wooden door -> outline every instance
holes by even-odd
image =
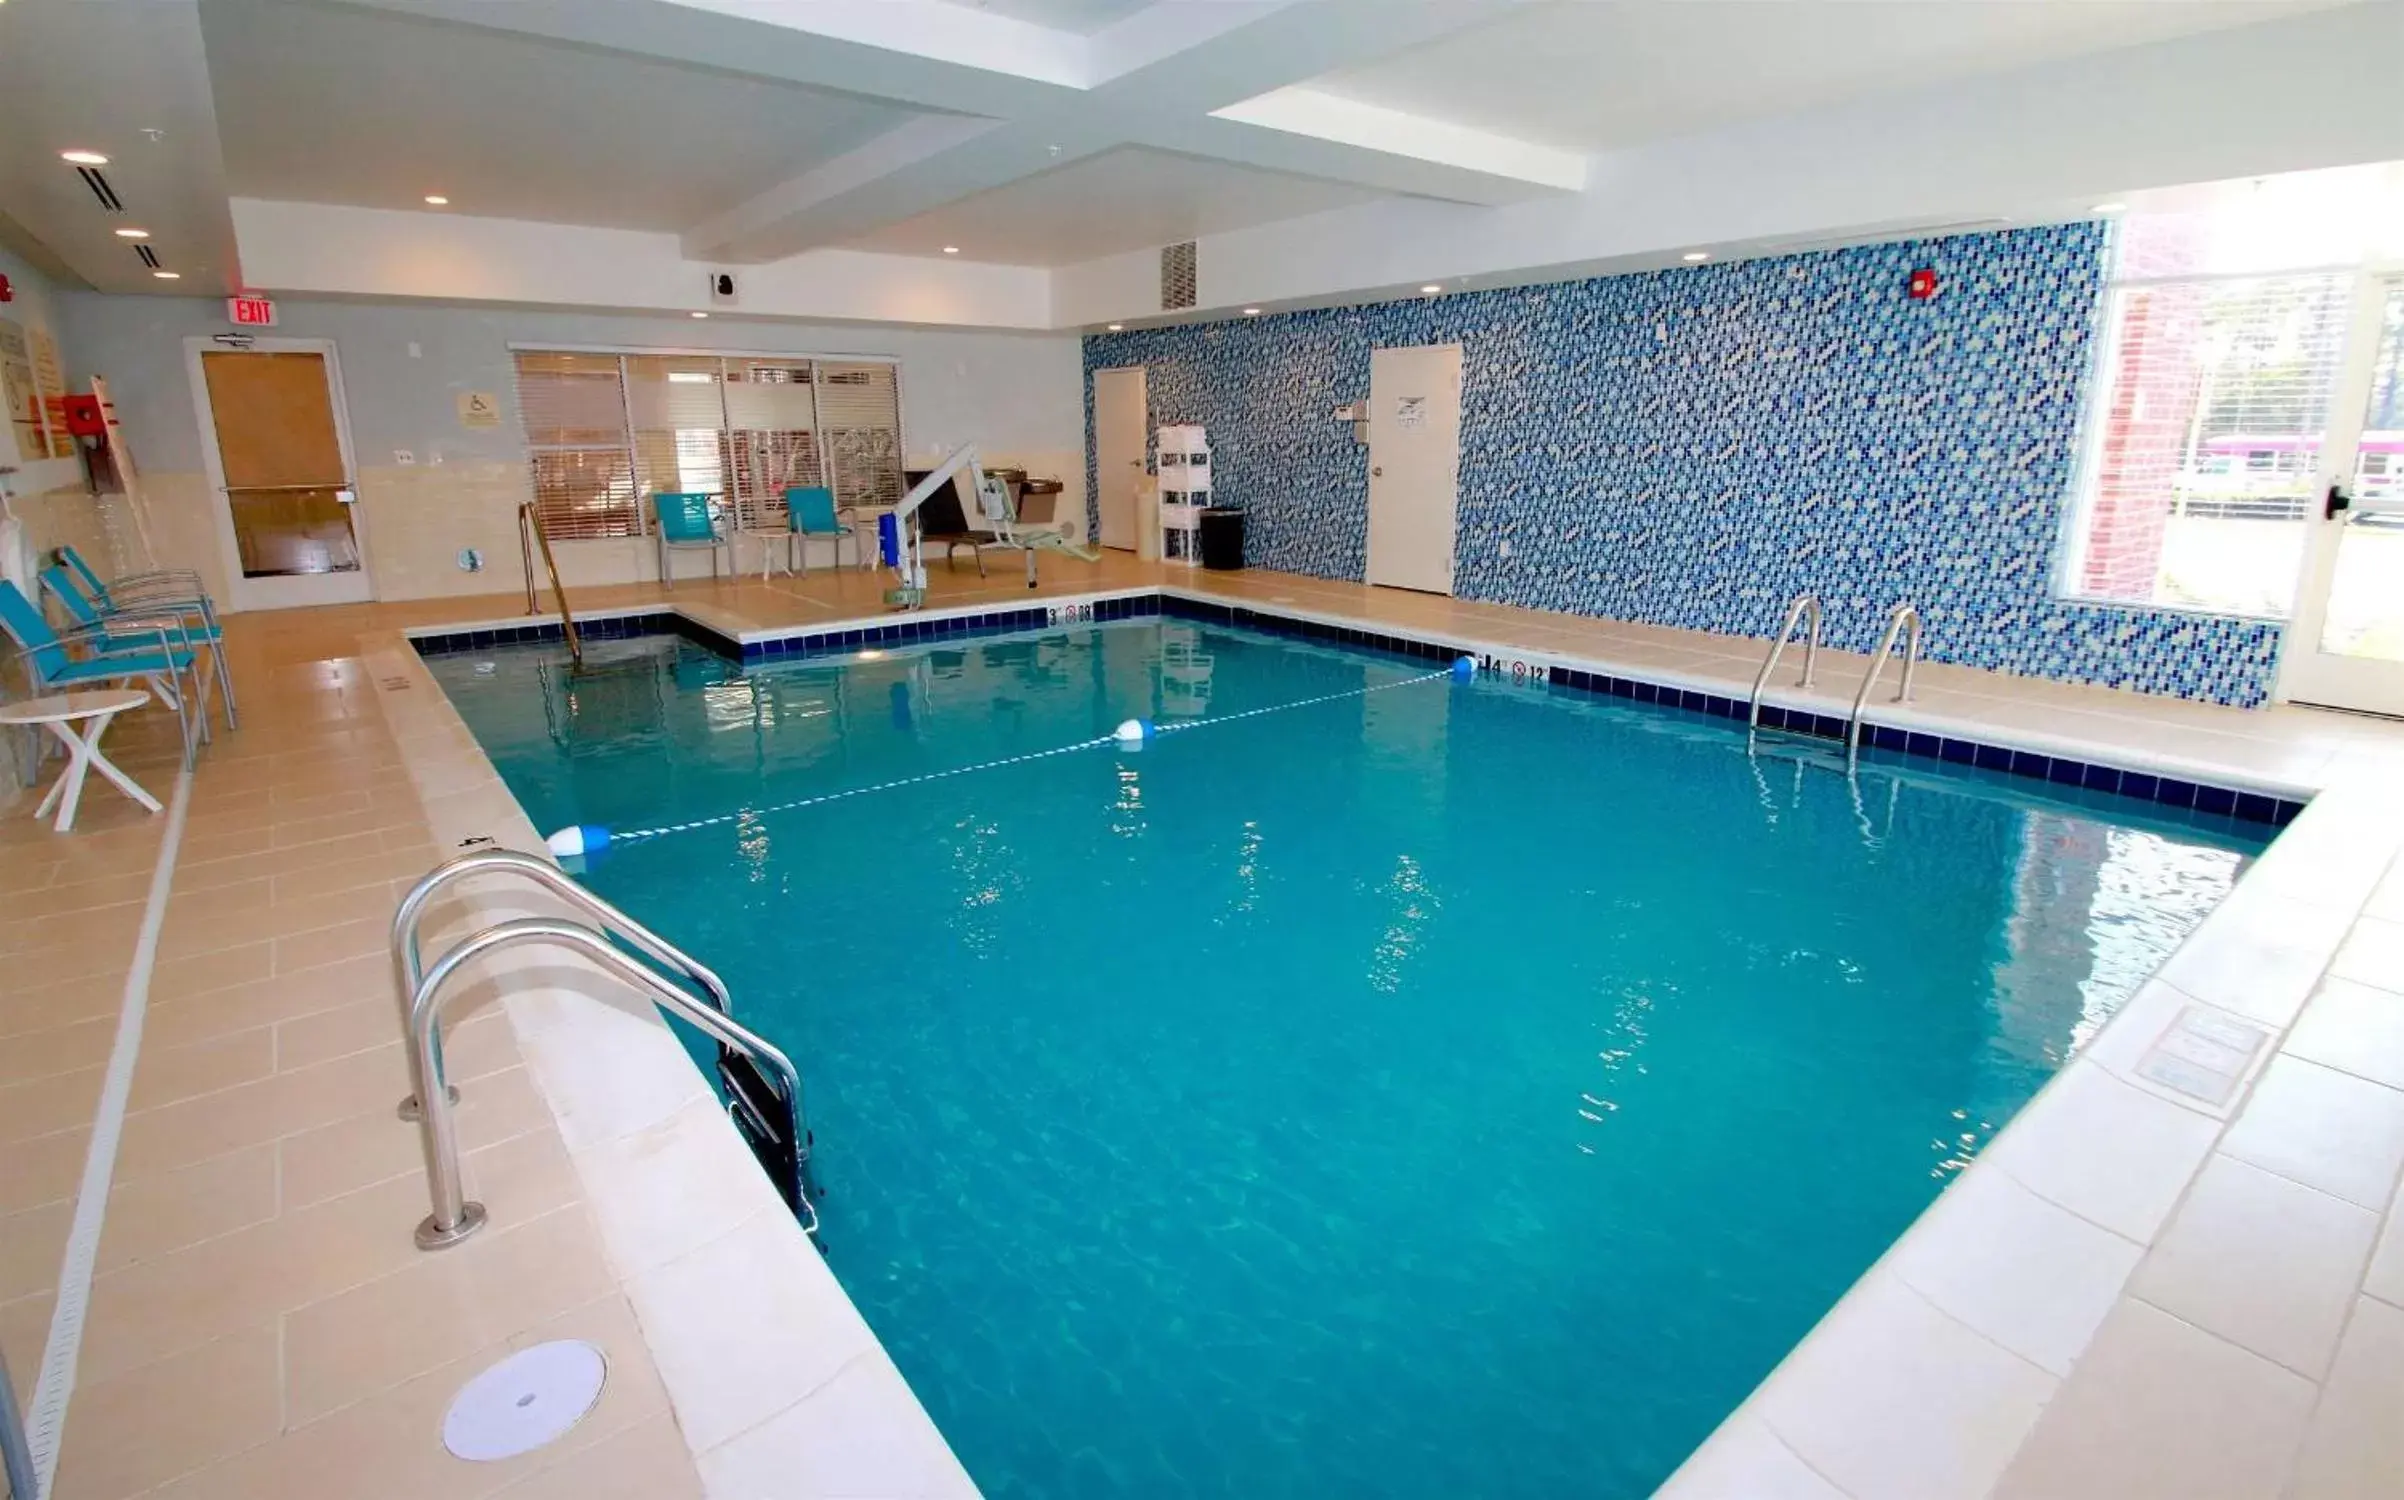
[[[198,362],[234,576],[241,606],[248,608],[364,600],[370,596],[354,514],[355,492],[336,394],[338,384],[326,349],[204,349]]]

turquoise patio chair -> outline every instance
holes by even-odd
[[[655,516],[659,571],[663,585],[673,588],[672,557],[675,551],[707,549],[710,553],[713,580],[719,576],[719,556],[726,553],[729,571],[733,571],[729,540],[719,525],[714,497],[702,492],[657,492],[651,497]]]
[[[56,549],[56,559],[77,575],[94,601],[107,613],[114,613],[133,604],[148,607],[163,602],[195,604],[214,624],[214,609],[198,571],[189,569],[154,569],[103,580],[72,545],[63,545]]]
[[[789,487],[785,493],[789,526],[788,541],[789,556],[798,553],[800,574],[807,575],[808,545],[811,540],[826,539],[832,543],[834,567],[841,569],[840,547],[847,538],[855,547],[855,562],[862,557],[860,540],[857,530],[839,519],[832,490],[823,486]]]
[[[98,632],[102,651],[129,644],[138,650],[147,637],[124,633],[155,627],[165,627],[170,641],[189,649],[208,651],[209,676],[214,682],[227,728],[239,727],[232,678],[225,659],[222,632],[206,600],[158,600],[139,608],[113,607],[92,596],[88,571],[55,565],[40,574],[46,591],[58,599],[79,628]]]
[[[188,646],[179,644],[162,623],[139,626],[129,623],[113,630],[78,627],[55,632],[35,605],[10,580],[0,579],[0,627],[15,644],[35,695],[142,682],[178,715],[186,770],[193,766],[197,748],[191,707],[201,703],[198,654]],[[205,739],[208,732],[205,711],[199,717],[199,737]]]

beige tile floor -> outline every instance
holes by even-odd
[[[448,1055],[469,1099],[462,1116],[471,1175],[496,1215],[489,1233],[439,1257],[415,1252],[407,1232],[424,1208],[415,1136],[390,1115],[406,1084],[384,947],[399,892],[442,856],[373,697],[366,656],[407,626],[516,617],[521,601],[503,596],[237,617],[228,632],[246,718],[203,755],[169,894],[60,1464],[58,1500],[164,1497],[638,1496],[659,1500],[702,1492],[690,1451],[603,1243],[550,1109],[529,1080],[507,1021],[489,1009],[460,1022]],[[28,1394],[48,1335],[61,1255],[164,824],[96,787],[76,832],[60,837],[14,808],[0,828],[0,1154],[0,1345]],[[1932,666],[1915,710],[2012,734],[2118,748],[2302,789],[2349,768],[2404,762],[2404,730],[2293,708],[2250,713]],[[1198,575],[1114,557],[1096,566],[1046,559],[1041,597],[1160,582],[1355,620],[1446,631],[1480,643],[1614,660],[1723,686],[1749,684],[1761,643],[1502,608],[1274,574]],[[569,1333],[602,1343],[613,1364],[597,1414],[557,1447],[502,1466],[468,1466],[442,1453],[435,1426],[459,1381],[512,1346]],[[876,574],[819,572],[801,580],[702,582],[579,592],[581,609],[671,603],[720,630],[763,630],[880,612]],[[2391,1230],[2365,1297],[2334,1356],[2336,1373],[2315,1423],[2383,1433],[2404,1380],[2404,1261]],[[991,576],[934,568],[933,606],[1027,599],[1017,567],[997,559]],[[111,749],[156,792],[174,779],[170,746],[155,717],[121,726]],[[2133,1318],[2108,1338],[2145,1354],[2197,1331],[2164,1315],[2167,1331]],[[1830,653],[1813,702],[1842,703],[1862,664]],[[2172,1265],[2163,1284],[2222,1273]]]

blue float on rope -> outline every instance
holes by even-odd
[[[546,845],[550,852],[561,858],[595,854],[609,846],[612,837],[606,827],[580,825],[561,829],[550,834],[546,839]]]
[[[1121,723],[1114,732],[1114,738],[1122,745],[1139,744],[1155,735],[1156,729],[1149,721],[1131,719]]]
[[[1462,655],[1455,660],[1451,668],[1451,676],[1456,681],[1469,681],[1477,672],[1477,661],[1469,655]]]

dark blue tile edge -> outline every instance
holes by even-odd
[[[1863,727],[1864,748],[1976,767],[2068,787],[2074,787],[2228,817],[2239,822],[2284,827],[2302,811],[2304,802],[2256,792],[2211,786],[2099,764],[1870,723]],[[1743,720],[1747,711],[1746,702],[1643,681],[1557,666],[1550,669],[1550,682],[1570,690]],[[1760,719],[1761,728],[1842,742],[1844,721],[1830,716],[1764,704]]]
[[[672,611],[661,610],[637,615],[603,617],[577,621],[579,634],[584,640],[610,640],[674,634],[726,655],[734,655],[735,642]],[[552,621],[412,635],[407,638],[421,657],[454,654],[506,645],[560,643],[564,638],[560,623]]]
[[[1160,616],[1233,625],[1424,661],[1448,661],[1470,651],[1454,643],[1294,617],[1250,606],[1151,592],[1094,601],[1083,618],[1054,622],[1047,604],[936,618],[903,616],[883,625],[844,627],[741,644],[670,610],[578,622],[586,639],[618,639],[671,633],[746,663],[892,645],[1017,632],[1046,626]],[[1864,729],[1865,748],[1989,770],[2282,828],[2303,810],[2300,801],[1869,723]],[[1547,673],[1552,686],[1741,721],[1748,710],[1742,699],[1554,665]],[[410,636],[421,657],[516,644],[558,643],[563,635],[556,622]],[[1843,739],[1844,721],[1833,716],[1763,705],[1761,727],[1835,741]]]

